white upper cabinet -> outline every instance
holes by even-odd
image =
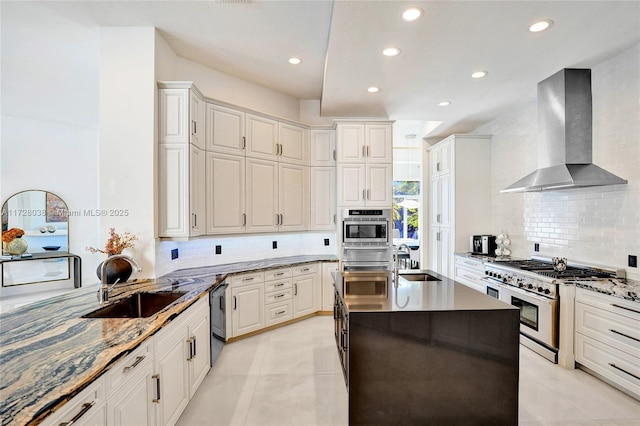
[[[190,180],[189,193],[190,215],[190,236],[198,236],[206,233],[206,207],[205,156],[205,151],[200,149],[194,145],[190,145]]]
[[[388,164],[374,164],[376,163],[366,166],[366,197],[365,201],[367,206],[389,206],[393,203],[392,193],[393,189],[392,185],[393,177],[392,165]]]
[[[176,82],[172,83],[158,83],[159,91],[159,143],[191,143],[204,150],[204,135],[205,131],[204,120],[204,103],[198,90],[189,82]]]
[[[449,143],[441,144],[440,142],[437,147],[429,152],[429,162],[430,168],[429,173],[431,177],[434,177],[449,173],[451,169],[451,155],[452,145]]]
[[[389,124],[365,124],[366,159],[367,163],[393,163],[392,131],[392,126]]]
[[[246,156],[254,158],[260,158],[273,160],[277,160],[279,152],[278,135],[278,122],[264,117],[250,114],[246,114]]]
[[[207,152],[206,175],[206,183],[207,191],[206,196],[207,234],[224,234],[245,232],[246,217],[245,210],[245,158],[241,156]]]
[[[278,230],[279,217],[278,216],[278,162],[248,158],[246,160],[246,190],[247,198],[246,213],[247,217],[246,232],[272,232]]]
[[[280,163],[278,177],[279,181],[278,196],[279,202],[278,206],[279,218],[279,230],[286,231],[300,231],[309,229],[309,169],[308,167],[291,164]]]
[[[328,167],[335,166],[336,149],[335,134],[335,130],[331,129],[312,129],[310,132],[310,165],[315,166]]]
[[[237,110],[216,105],[211,103],[207,103],[206,108],[206,150],[216,152],[229,154],[244,155],[245,147],[245,113]]]
[[[342,123],[337,126],[338,138],[338,146],[337,150],[338,154],[338,162],[345,163],[359,163],[364,161],[365,155],[365,125],[363,124]]]
[[[340,206],[364,206],[366,195],[366,166],[363,164],[338,164],[337,168],[338,180],[338,202]]]
[[[280,162],[284,162],[302,165],[308,165],[309,149],[309,131],[305,128],[285,123],[279,123],[279,134],[278,159]]]
[[[309,228],[312,230],[335,230],[336,226],[336,199],[335,195],[336,181],[336,172],[335,167],[311,167],[310,170],[310,224]]]

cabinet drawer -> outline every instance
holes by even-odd
[[[55,426],[72,422],[78,425],[106,425],[105,391],[102,379],[98,379],[91,384],[68,402],[56,412],[44,419],[42,426]]]
[[[266,326],[268,326],[292,319],[292,303],[290,299],[289,301],[275,304],[271,305],[266,308]]]
[[[283,268],[272,270],[265,271],[264,280],[266,281],[277,280],[285,278],[288,278],[292,276],[292,271],[290,267],[286,267],[288,268]]]
[[[576,361],[581,364],[615,383],[636,395],[640,399],[640,359],[632,356],[624,352],[620,351],[580,333],[576,333]]]
[[[319,267],[318,263],[314,263],[310,264],[307,264],[296,266],[292,268],[294,277],[304,275],[317,273],[319,269]]]
[[[611,345],[636,357],[640,358],[640,321],[639,321],[599,308],[579,302],[576,302],[576,331],[589,336],[607,344]]]
[[[456,261],[455,270],[455,280],[459,282],[484,293],[486,286],[484,281],[482,278],[484,277],[484,273],[481,275],[475,270],[464,267],[459,266]]]
[[[232,287],[235,287],[263,282],[264,280],[264,271],[257,272],[244,274],[235,275],[231,276],[230,281]]]
[[[455,265],[474,271],[479,275],[484,276],[485,269],[484,265],[485,264],[481,261],[460,256],[456,256],[455,261]]]
[[[153,358],[151,339],[147,339],[143,344],[113,366],[107,373],[107,394],[110,395],[129,381],[134,376],[136,372],[143,369],[148,363],[152,362]]]
[[[265,305],[269,305],[273,303],[276,303],[287,300],[291,300],[292,296],[292,288],[283,290],[277,291],[265,294]]]
[[[290,278],[286,278],[288,279],[284,279],[273,281],[271,281],[265,282],[265,292],[268,293],[270,292],[283,290],[292,288],[292,279]]]
[[[591,305],[596,306],[611,312],[640,321],[640,303],[630,301],[605,294],[599,293],[581,288],[576,288],[576,301]]]

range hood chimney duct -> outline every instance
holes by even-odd
[[[554,190],[578,187],[626,184],[627,181],[599,167],[592,163],[592,114],[591,69],[564,69],[538,84],[538,129],[539,133],[538,150],[538,169],[500,192],[524,192]]]

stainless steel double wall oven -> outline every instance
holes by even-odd
[[[389,270],[391,262],[392,243],[391,238],[391,209],[345,209],[343,213],[342,226],[342,270]]]

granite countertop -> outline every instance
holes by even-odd
[[[410,270],[406,273],[412,274],[427,273],[438,280],[420,281],[411,281],[404,278],[400,275],[399,285],[396,289],[391,278],[391,272],[387,273],[387,294],[383,296],[343,296],[343,300],[349,312],[413,312],[446,311],[498,310],[519,309],[511,305],[486,295],[446,277],[428,270]],[[336,288],[340,291],[343,287],[343,275],[339,273],[334,273]]]
[[[628,279],[613,278],[609,279],[568,280],[564,284],[572,284],[578,287],[624,299],[635,302],[640,303],[640,280]]]
[[[113,301],[136,292],[180,291],[188,293],[158,313],[147,318],[119,319],[90,319],[81,317],[101,307],[97,298],[98,285],[81,288],[60,296],[34,303],[0,315],[0,415],[3,425],[37,424],[46,416],[60,407],[106,371],[115,363],[167,324],[201,297],[208,297],[208,292],[219,284],[227,275],[322,261],[337,261],[336,256],[295,256],[178,270],[156,279],[129,282],[117,285],[111,295]]]

